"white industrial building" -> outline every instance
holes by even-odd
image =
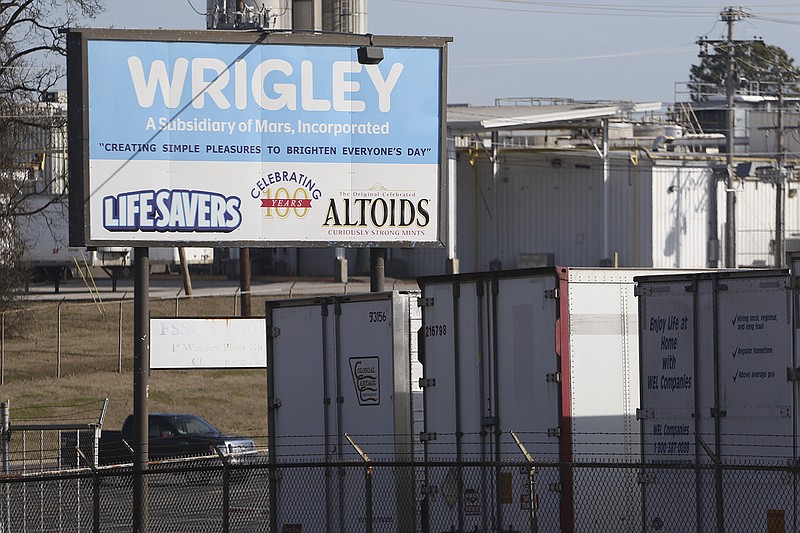
[[[568,99],[505,99],[490,107],[449,106],[446,119],[448,128],[448,167],[451,237],[445,249],[387,249],[386,275],[402,277],[542,265],[664,267],[769,266],[783,263],[780,252],[800,249],[800,213],[797,175],[788,156],[779,205],[775,183],[779,148],[776,138],[779,110],[788,134],[783,139],[786,154],[798,153],[798,105],[780,106],[775,96],[764,96],[762,87],[752,84],[735,95],[734,160],[739,177],[730,180],[725,154],[726,100],[712,93],[667,110],[659,104],[635,104],[628,102],[575,102]],[[286,3],[260,0],[238,12],[226,0],[207,0],[208,28],[240,28],[257,27],[311,29],[363,33],[367,32],[367,0],[294,0]],[[254,268],[268,274],[330,275],[338,266],[334,249],[257,249]],[[352,275],[369,273],[368,249],[338,249]],[[727,213],[735,213],[734,243],[725,243]],[[733,258],[723,257],[724,251],[733,249]]]
[[[17,241],[13,243],[13,251],[19,254],[21,264],[30,271],[34,279],[48,279],[57,285],[69,269],[96,267],[106,270],[115,282],[133,262],[133,249],[127,245],[90,248],[69,246],[69,209],[67,195],[67,94],[62,91],[44,93],[41,100],[15,109],[21,125],[17,132],[18,139],[6,139],[11,152],[16,158],[0,170],[23,184],[15,200],[21,203],[16,209],[19,215],[12,226],[16,230]],[[179,252],[176,247],[153,248],[150,256],[152,264],[168,268],[180,264]],[[210,265],[213,261],[214,249],[209,247],[188,247],[183,250],[188,265]]]
[[[455,240],[449,249],[389,249],[387,260],[387,276],[415,276],[445,273],[456,258],[460,272],[544,265],[701,268],[724,266],[727,168],[724,153],[724,136],[717,134],[695,134],[667,119],[660,104],[635,104],[624,102],[514,101],[491,107],[453,106],[448,107],[449,176],[454,186]],[[734,181],[736,204],[736,266],[773,266],[776,234],[776,188],[760,170],[776,164],[762,154],[736,154],[735,163],[745,173]],[[785,219],[782,232],[787,252],[800,245],[800,203],[797,176],[790,172],[784,189]],[[326,275],[333,261],[332,251],[305,249],[294,254],[282,252],[284,259],[296,259],[297,273]],[[352,271],[366,268],[363,252],[353,249],[346,252]],[[708,202],[713,188],[717,202]]]
[[[701,268],[724,266],[727,202],[724,128],[726,111],[723,99],[711,97],[667,110],[660,103],[602,102],[577,102],[567,99],[505,99],[492,106],[449,105],[447,109],[447,148],[451,237],[445,248],[387,249],[386,275],[394,278],[544,265]],[[735,266],[776,266],[775,241],[779,239],[785,252],[800,249],[800,200],[797,196],[797,176],[788,157],[782,226],[778,229],[775,179],[779,147],[775,136],[778,108],[775,98],[743,93],[735,98],[735,163],[742,168],[732,187],[736,199]],[[310,27],[336,31],[366,32],[366,0],[355,2],[344,12],[336,2],[295,1],[280,10],[261,0],[242,11],[230,11],[227,1],[208,0],[208,28],[245,29],[252,27]],[[336,250],[316,248],[252,249],[254,274],[331,275],[336,265]],[[62,194],[64,185],[63,137],[53,146],[48,146],[42,168],[30,170],[37,178],[59,176],[44,192]],[[796,101],[785,107],[786,153],[796,153],[800,144],[797,134],[800,115]],[[369,273],[369,250],[364,248],[341,249],[351,275]],[[217,265],[234,272],[238,250],[217,250]],[[64,111],[63,94],[41,106]],[[45,143],[37,139],[27,152],[37,157]],[[698,119],[713,126],[700,129]],[[45,242],[44,251],[59,249]]]
[[[714,98],[666,109],[660,103],[602,102],[576,102],[569,99],[505,99],[492,106],[449,105],[447,109],[447,177],[449,183],[450,235],[446,248],[387,249],[386,276],[406,277],[544,265],[699,268],[725,266],[727,201],[735,197],[735,266],[776,266],[775,239],[786,252],[800,249],[800,182],[792,164],[799,145],[797,134],[800,117],[795,101],[785,115],[787,166],[782,198],[784,215],[779,216],[775,182],[778,150],[775,138],[778,108],[774,98],[748,94],[735,97],[735,161],[738,176],[728,193],[724,135],[713,128],[700,129],[698,119],[725,124],[725,102]],[[259,0],[239,9],[225,0],[207,0],[208,29],[291,28],[365,33],[367,24],[367,0],[344,3],[328,0],[295,0],[287,3]],[[336,267],[336,250],[328,248],[271,248],[252,250],[254,273],[330,276]],[[369,273],[369,250],[365,248],[340,249],[350,275]],[[50,150],[43,175],[51,175],[64,165],[59,150]],[[216,251],[226,271],[238,258],[238,249]]]
[[[448,179],[451,184],[451,220],[454,226],[448,247],[436,249],[388,249],[386,268],[388,277],[405,277],[442,274],[457,268],[460,272],[547,265],[688,268],[723,266],[726,210],[724,139],[721,134],[695,134],[667,119],[661,104],[635,104],[627,102],[580,102],[545,100],[512,100],[490,107],[448,106]],[[758,109],[742,123],[754,123],[752,128],[739,128],[736,164],[747,169],[734,184],[736,202],[736,266],[773,267],[776,232],[776,186],[768,181],[776,161],[766,157],[765,109]],[[335,264],[335,250],[315,248],[276,248],[256,251],[254,269],[260,273],[330,276]],[[32,171],[39,188],[55,194],[63,191],[64,171],[63,138],[42,151],[40,139],[29,151],[32,157],[44,157],[42,168]],[[800,184],[794,171],[787,174],[783,231],[786,252],[800,250]],[[369,269],[368,249],[352,248],[344,250],[350,274],[367,274]],[[54,246],[41,239],[29,246],[28,255],[41,248],[54,256],[55,261],[29,257],[34,262],[71,264],[72,258],[52,251],[66,244],[65,235],[61,246]],[[63,100],[42,104],[46,109],[63,109]],[[717,205],[708,201],[714,185]]]

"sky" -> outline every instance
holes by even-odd
[[[596,1],[474,0],[372,0],[368,5],[368,29],[372,34],[450,37],[454,40],[448,47],[448,103],[466,103],[474,105],[493,105],[498,98],[569,98],[580,101],[617,100],[669,103],[688,100],[686,85],[691,65],[699,62],[697,39],[724,39],[727,26],[721,21],[720,12],[731,4],[685,0],[674,3],[637,0]],[[205,29],[205,0],[106,0],[106,12],[94,20],[86,21],[85,27],[110,27],[134,29]],[[754,0],[738,6],[749,15],[734,24],[734,39],[762,39],[768,44],[780,46],[800,65],[800,2]]]

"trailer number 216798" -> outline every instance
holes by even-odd
[[[425,326],[424,331],[426,337],[442,336],[446,336],[447,332],[446,325],[442,324],[431,325]]]

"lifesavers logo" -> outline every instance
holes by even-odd
[[[291,216],[301,219],[305,218],[312,207],[312,201],[318,199],[322,196],[322,192],[317,186],[315,181],[305,174],[290,170],[281,170],[267,174],[262,178],[256,181],[250,192],[252,198],[260,200],[260,207],[265,209],[265,217],[269,219],[276,218],[281,220]]]
[[[234,196],[228,197],[218,193],[198,190],[173,190],[163,189],[158,191],[146,190],[127,192],[104,197],[102,207],[104,228],[110,231],[183,232],[231,232],[240,226],[242,218],[240,210],[241,198]]]

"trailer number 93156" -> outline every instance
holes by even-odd
[[[387,318],[387,313],[384,311],[370,311],[369,314],[369,323],[373,323],[386,322]]]
[[[446,324],[435,324],[433,325],[429,325],[424,327],[424,333],[426,337],[444,336],[448,335],[447,334]]]

